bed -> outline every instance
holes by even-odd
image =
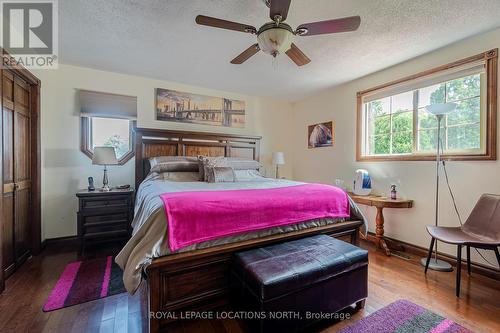
[[[136,177],[136,207],[132,237],[116,258],[117,263],[124,269],[124,283],[128,291],[133,293],[142,281],[147,284],[149,306],[150,322],[150,332],[162,332],[173,318],[166,313],[193,310],[208,310],[227,305],[229,301],[229,271],[230,259],[233,253],[242,250],[317,234],[326,234],[336,237],[347,236],[352,244],[357,244],[360,230],[365,227],[365,221],[354,203],[350,202],[350,217],[339,219],[325,218],[250,232],[243,234],[233,235],[188,246],[176,251],[169,251],[166,218],[159,195],[166,192],[177,192],[197,190],[264,189],[281,188],[299,185],[301,183],[285,180],[259,179],[243,182],[210,184],[190,180],[186,181],[172,181],[162,173],[150,173],[148,160],[152,157],[161,156],[195,156],[199,155],[235,157],[259,160],[261,137],[251,136],[203,133],[149,129],[135,129]]]

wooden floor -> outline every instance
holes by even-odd
[[[47,313],[40,310],[66,264],[77,259],[75,248],[48,247],[41,255],[31,259],[7,280],[6,289],[0,297],[0,332],[147,332],[147,316],[146,301],[144,290],[133,296],[122,294]],[[470,277],[463,271],[462,295],[460,299],[455,298],[455,273],[440,273],[431,271],[425,276],[418,257],[408,261],[395,257],[388,257],[376,251],[370,245],[362,244],[369,248],[369,295],[365,309],[354,315],[351,319],[318,329],[322,332],[334,332],[375,311],[398,299],[407,299],[459,323],[476,332],[500,332],[500,282],[477,275]],[[182,321],[173,325],[168,332],[243,332],[242,327],[236,320],[200,320],[198,321]],[[89,257],[102,256],[117,249],[108,249],[95,253],[90,253]]]

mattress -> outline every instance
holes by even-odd
[[[143,277],[142,271],[156,258],[174,253],[179,253],[247,240],[271,235],[284,233],[341,222],[345,218],[324,218],[301,222],[295,224],[244,233],[199,243],[184,247],[174,252],[169,251],[167,223],[162,200],[160,198],[160,194],[172,192],[236,190],[247,189],[265,189],[278,188],[301,185],[305,183],[281,179],[273,179],[261,177],[252,180],[227,183],[209,183],[198,181],[173,181],[161,174],[151,173],[141,184],[137,192],[134,217],[132,224],[132,237],[117,256],[115,261],[124,271],[123,277],[124,285],[128,292],[135,293]],[[365,221],[364,232],[366,232],[366,221],[357,206],[350,200],[351,217]]]

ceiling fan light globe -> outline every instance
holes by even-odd
[[[275,27],[261,32],[257,37],[259,46],[262,51],[267,54],[273,55],[274,54],[283,54],[290,49],[293,41],[293,33],[290,31],[279,27]]]

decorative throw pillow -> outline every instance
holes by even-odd
[[[235,177],[235,173],[232,167],[209,167],[207,171],[207,181],[210,183],[230,182],[234,182],[236,180]]]
[[[203,157],[203,174],[204,178],[203,179],[208,182],[208,176],[209,168],[218,167],[227,167],[228,165],[225,157]]]
[[[212,157],[198,155],[197,160],[198,158],[200,180],[208,181],[208,169],[212,167],[229,167],[235,170],[258,170],[261,166],[258,161],[251,160],[243,158],[233,157],[222,157],[224,156]]]
[[[205,170],[204,163],[205,156],[201,155],[198,155],[197,160],[198,160],[199,172],[199,179],[202,181],[206,180],[205,179],[205,175],[204,168]]]

